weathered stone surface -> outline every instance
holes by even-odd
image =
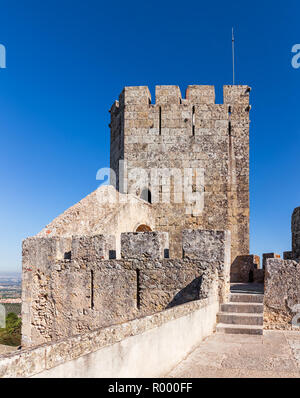
[[[95,235],[93,236],[74,236],[72,239],[72,244],[70,256],[70,259],[81,262],[82,261],[88,262],[95,261],[103,260],[104,259],[115,258],[116,247],[116,243],[114,235]]]
[[[168,233],[164,232],[135,232],[131,233],[121,233],[121,257],[125,259],[162,259],[168,257],[169,245],[169,240]]]
[[[22,250],[22,254],[23,266],[30,269],[33,264],[41,269],[45,270],[52,266],[58,261],[65,259],[67,253],[71,252],[71,244],[72,240],[71,238],[51,237],[47,238],[31,237],[23,241]]]
[[[292,320],[297,323],[300,311],[300,287],[299,289],[300,276],[300,206],[294,210],[291,221],[292,241],[292,251],[287,251],[283,253],[283,260],[279,259],[281,257],[273,253],[264,254],[266,267],[265,278],[265,299],[264,322],[265,328],[270,329],[293,329]]]
[[[208,260],[212,262],[229,263],[230,261],[230,231],[201,230],[185,230],[182,235],[183,237],[182,245],[183,251],[183,257],[189,259]]]
[[[292,329],[292,319],[299,311],[296,306],[300,304],[300,263],[292,260],[268,259],[266,265],[265,287],[264,300],[264,327],[268,329]]]

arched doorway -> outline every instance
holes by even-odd
[[[149,227],[149,226],[145,224],[142,224],[138,226],[136,230],[136,232],[149,232],[153,230]]]

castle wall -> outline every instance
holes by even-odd
[[[183,237],[184,257],[180,259],[165,258],[168,252],[168,235],[164,232],[122,233],[122,260],[110,259],[111,253],[115,248],[113,236],[75,236],[71,238],[28,238],[23,243],[22,345],[27,346],[45,343],[110,325],[117,324],[191,301],[208,297],[214,283],[221,301],[225,300],[229,289],[229,260],[230,236],[228,232],[220,231],[187,231]],[[199,257],[187,255],[197,251]]]
[[[300,207],[299,207],[294,210],[292,217],[292,257],[295,259],[300,259]]]
[[[264,297],[264,329],[282,329],[284,330],[293,329],[293,320],[295,316],[297,327],[294,329],[299,330],[300,325],[297,321],[300,316],[300,263],[292,260],[272,259],[268,259],[266,263]]]
[[[117,178],[117,186],[122,190],[140,196],[143,189],[143,182],[137,183],[135,176],[135,168],[142,168],[146,170],[144,185],[149,187],[152,199],[159,199],[161,203],[152,203],[156,218],[155,223],[157,230],[169,232],[170,238],[170,257],[181,257],[181,232],[185,229],[209,229],[230,230],[232,238],[232,261],[238,255],[249,254],[249,86],[224,86],[224,104],[215,104],[214,86],[189,86],[183,100],[178,86],[156,86],[155,102],[151,104],[151,97],[148,87],[140,87],[125,87],[119,98],[111,110],[111,168],[115,170]],[[188,206],[174,198],[174,194],[182,198],[182,193],[178,188],[174,169],[179,170],[182,177],[191,178],[193,184],[191,194],[194,199]],[[152,173],[154,169],[161,171],[161,177]],[[193,169],[193,177],[191,177],[186,169]],[[119,159],[124,161],[119,168]],[[146,181],[151,177],[150,186]],[[170,197],[172,203],[166,203]]]
[[[292,251],[284,252],[281,260],[280,256],[274,253],[264,254],[265,273],[264,288],[264,327],[267,329],[281,329],[285,330],[292,329],[299,330],[300,324],[300,292],[300,206],[293,211],[291,223],[292,239]]]
[[[108,377],[155,377],[164,376],[199,344],[202,340],[213,332],[216,322],[216,315],[219,309],[218,296],[214,295],[214,289],[208,298],[191,302],[121,324],[99,329],[35,347],[19,350],[13,353],[0,356],[0,378],[31,377],[60,377],[64,378],[95,377],[99,378]]]

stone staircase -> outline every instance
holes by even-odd
[[[230,293],[230,299],[228,303],[221,304],[220,311],[217,316],[217,323],[216,331],[219,333],[242,334],[248,334],[263,335],[263,294],[251,293]]]

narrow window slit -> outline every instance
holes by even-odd
[[[161,110],[161,106],[159,106],[159,135],[161,135],[161,112],[162,114]]]
[[[192,109],[192,136],[196,135],[195,134],[195,106],[193,106]]]
[[[232,128],[231,123],[231,106],[229,106],[228,109],[228,120],[229,118],[228,127],[228,133],[230,137],[231,135]]]
[[[90,290],[91,288],[90,295],[91,302],[90,304],[92,310],[94,307],[94,272],[95,271],[91,270],[91,283]]]
[[[137,297],[136,295],[137,299],[137,309],[140,309],[140,270],[138,269],[136,269],[136,286],[137,292],[136,290]]]

